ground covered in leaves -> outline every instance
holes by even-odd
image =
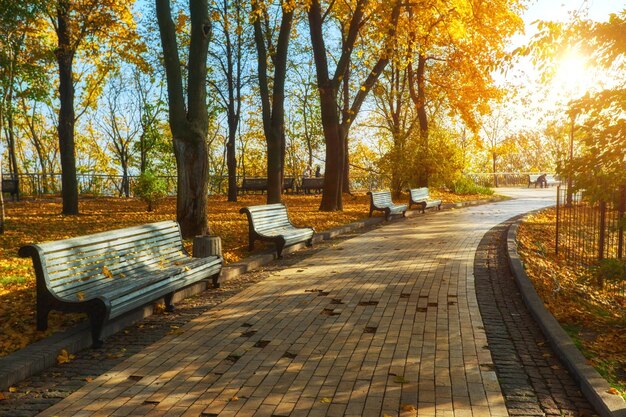
[[[609,382],[612,387],[611,393],[623,396],[626,400],[626,298],[623,291],[610,291],[599,287],[592,268],[571,264],[555,253],[556,212],[553,208],[531,215],[521,224],[518,234],[518,248],[528,274],[546,306],[569,334],[588,360]]]
[[[79,315],[59,314],[54,312],[50,313],[49,328],[46,332],[37,332],[35,326],[35,280],[31,260],[18,258],[17,251],[23,245],[72,237],[153,222],[175,219],[175,198],[170,198],[161,203],[154,212],[147,213],[145,204],[137,199],[96,197],[80,199],[80,216],[61,216],[61,202],[59,198],[38,199],[27,198],[19,202],[6,202],[6,216],[5,233],[0,235],[0,356],[4,356],[48,335],[65,328],[84,318]],[[266,195],[241,195],[238,202],[227,202],[225,196],[210,196],[209,201],[209,222],[212,233],[221,237],[225,263],[236,262],[247,254],[248,229],[246,216],[238,213],[241,207],[266,203]],[[298,226],[311,226],[317,231],[323,231],[367,217],[369,205],[369,196],[362,193],[344,197],[344,211],[329,213],[318,211],[321,195],[284,195],[284,202],[288,208],[291,221]],[[469,195],[460,196],[441,191],[432,190],[431,197],[442,199],[444,203],[474,200],[493,196]],[[407,195],[397,201],[408,202]]]

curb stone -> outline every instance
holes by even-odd
[[[507,248],[510,267],[525,302],[549,342],[578,383],[582,392],[601,417],[626,417],[626,403],[621,397],[607,393],[610,388],[609,384],[594,368],[587,364],[587,360],[581,353],[569,336],[562,328],[558,322],[546,308],[526,273],[522,262],[517,251],[517,230],[522,218],[511,225],[507,234]]]
[[[0,358],[0,391],[6,390],[11,386],[56,364],[59,351],[65,349],[69,353],[75,353],[91,346],[91,335],[89,323],[85,321],[73,327],[57,333],[36,342],[7,356]],[[270,263],[276,259],[275,249],[270,248],[246,257],[242,261],[224,266],[218,282],[223,282]],[[153,314],[154,310],[153,303],[110,321],[104,326],[102,334],[105,338]],[[332,239],[340,235],[362,228],[379,224],[385,224],[384,216],[374,216],[328,230],[316,233],[313,238],[314,243]],[[175,293],[173,303],[211,288],[212,284],[210,280],[204,280],[190,286]],[[442,205],[442,209],[451,209],[484,204],[500,200],[495,198],[476,200],[458,203],[447,203]],[[283,253],[288,254],[305,247],[304,242],[284,248]],[[419,210],[406,211],[406,217],[423,215]],[[403,218],[396,215],[392,221],[397,221]]]

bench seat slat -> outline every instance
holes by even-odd
[[[165,263],[172,262],[179,258],[184,257],[180,248],[167,248],[161,251],[148,251],[144,250],[136,254],[132,257],[128,256],[122,257],[111,257],[101,258],[94,261],[90,259],[83,264],[76,267],[69,266],[64,269],[59,269],[48,275],[49,279],[50,285],[54,286],[63,285],[69,285],[73,282],[86,279],[90,277],[98,277],[105,278],[104,266],[114,275],[123,273],[136,267],[136,266],[156,264],[160,262]]]

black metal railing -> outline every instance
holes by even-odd
[[[617,270],[622,267],[626,250],[624,246],[624,229],[626,225],[625,211],[626,205],[626,186],[607,188],[604,193],[604,197],[600,199],[594,198],[583,190],[572,193],[568,193],[566,186],[559,186],[557,190],[556,221],[556,254],[568,263],[598,271],[606,261],[620,261],[615,263]],[[615,287],[610,290],[626,294],[626,268],[622,277],[615,282],[602,282],[601,275],[598,279],[600,285]]]

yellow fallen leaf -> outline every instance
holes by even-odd
[[[14,393],[15,393],[19,390],[16,387],[12,386],[8,388],[9,392]]]
[[[105,266],[102,267],[102,272],[105,277],[111,279],[113,278],[113,275],[109,269]]]
[[[67,363],[74,359],[75,359],[75,355],[69,353],[66,349],[61,349],[63,350],[60,350],[57,356],[57,362],[58,364],[62,364]]]
[[[404,411],[411,412],[417,410],[415,406],[416,405],[410,404],[403,404],[401,408],[403,412]]]
[[[76,296],[79,301],[83,301],[85,299],[85,295],[84,292],[80,292],[76,293]]]
[[[236,396],[232,396],[234,397],[231,397],[229,401],[237,401],[240,399]]]
[[[183,271],[190,271],[190,267],[189,266],[185,266],[184,268],[183,266]]]
[[[6,398],[2,392],[0,392],[0,401],[6,400]]]
[[[612,387],[606,392],[613,395],[620,395],[620,392],[615,388]]]
[[[93,382],[94,378],[92,377],[86,377],[84,380],[88,383],[89,383]]]
[[[324,397],[320,399],[320,402],[323,403],[331,403],[332,401],[332,399],[327,397]]]

